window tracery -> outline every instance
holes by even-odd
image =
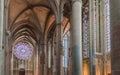
[[[31,57],[33,54],[33,49],[29,43],[25,42],[18,42],[18,44],[17,42],[13,48],[13,52],[14,54],[17,58],[25,60],[31,58]]]

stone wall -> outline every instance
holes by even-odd
[[[110,0],[110,17],[111,21],[110,19],[111,29],[111,63],[112,71],[112,75],[120,75],[120,3],[119,5],[120,1],[120,0]]]

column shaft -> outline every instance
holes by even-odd
[[[90,3],[89,6],[90,10],[89,14],[90,20],[89,22],[90,26],[90,49],[89,53],[90,61],[90,75],[96,75],[96,55],[95,55],[97,47],[97,40],[96,42],[97,38],[97,35],[96,37],[97,33],[96,27],[97,29],[96,25],[97,25],[96,21],[97,23],[96,18],[96,9],[95,0],[90,0],[89,3]]]
[[[82,8],[82,2],[78,0],[74,1],[73,2],[72,7],[72,11],[71,24],[72,24],[71,27],[71,36],[72,34],[71,38],[73,39],[71,39],[72,43],[71,41],[72,45],[72,56],[73,70],[73,74],[71,75],[82,75],[82,10],[81,12]]]
[[[62,45],[62,30],[61,23],[57,25],[56,30],[57,35],[56,36],[57,40],[56,38],[57,42],[57,75],[61,75],[61,65],[62,67],[61,62],[61,57]]]

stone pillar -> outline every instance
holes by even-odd
[[[51,49],[52,51],[51,46],[51,38],[50,41],[48,43],[48,75],[51,75]]]
[[[110,75],[120,75],[120,3],[119,5],[120,1],[120,0],[110,0],[110,19],[111,31],[110,35],[111,33],[111,70],[112,74]]]
[[[4,18],[4,0],[0,0],[0,75],[4,75],[4,51],[2,47],[3,47],[3,32]]]
[[[56,47],[57,45],[57,75],[61,75],[61,65],[62,67],[61,63],[61,59],[62,45],[62,26],[60,22],[58,25],[57,23],[56,30],[56,36],[57,40],[56,38],[57,43]]]
[[[72,0],[72,10],[71,25],[71,33],[72,37],[71,35],[72,47],[71,45],[72,49],[72,56],[73,70],[73,74],[71,75],[82,75],[82,0]]]
[[[39,51],[38,47],[38,43],[35,43],[35,45],[36,45],[34,49],[35,49],[34,53],[35,53],[34,57],[35,55],[34,60],[35,60],[34,63],[34,69],[35,75],[38,75],[39,65],[38,66],[39,62],[39,53],[38,49]]]
[[[97,21],[96,17],[97,13],[96,15],[96,7],[95,2],[96,4],[95,0],[90,0],[89,3],[89,12],[90,10],[89,14],[90,20],[89,18],[90,22],[89,20],[90,32],[90,47],[89,56],[90,60],[89,58],[90,66],[90,75],[96,75],[96,55],[95,55],[97,47],[97,39],[96,41],[97,38],[96,33],[97,35],[97,31],[96,28],[97,30],[97,25],[99,25],[95,22],[97,22],[96,19]]]
[[[40,64],[39,62],[40,66],[39,64],[40,69],[39,67],[40,71],[39,69],[40,73],[39,71],[40,75],[45,75],[46,69],[46,61],[45,63],[46,59],[45,55],[46,49],[46,43],[45,38],[41,37],[43,38],[39,41],[41,41],[39,47],[39,52],[40,58],[39,56]],[[43,40],[44,40],[44,41],[43,42]],[[38,75],[39,75],[39,74],[38,73]]]

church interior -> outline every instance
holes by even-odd
[[[0,75],[120,75],[120,24],[120,0],[0,0]]]

